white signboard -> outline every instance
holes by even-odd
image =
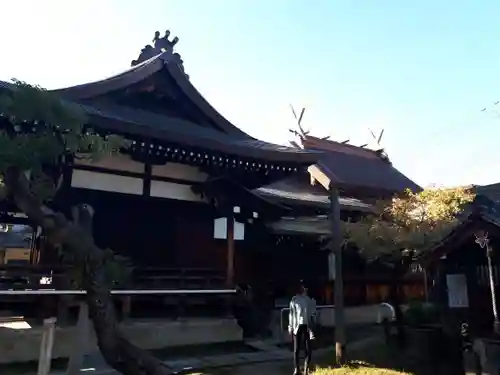
[[[234,222],[234,240],[244,240],[245,230],[245,225],[246,224],[235,221]]]
[[[469,307],[468,293],[467,288],[467,280],[465,274],[447,274],[446,277],[446,281],[448,293],[448,304],[450,308],[465,308]]]
[[[218,218],[214,220],[214,239],[226,239],[227,237],[227,218],[223,217],[225,218]]]
[[[214,239],[227,239],[227,218],[223,217],[224,218],[219,218],[214,220]],[[245,224],[234,221],[234,240],[244,240],[245,228]]]

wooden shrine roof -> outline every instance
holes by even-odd
[[[68,99],[75,101],[88,101],[119,90],[126,89],[147,79],[160,72],[169,78],[169,82],[176,94],[182,94],[209,119],[214,122],[219,130],[225,133],[236,137],[247,138],[252,138],[230,122],[211,106],[199,92],[191,83],[183,68],[182,61],[178,54],[174,54],[167,52],[159,52],[157,55],[144,61],[121,73],[103,80],[56,90],[53,91]]]
[[[147,138],[151,140],[166,141],[197,148],[265,161],[280,162],[287,162],[307,166],[317,161],[320,153],[315,151],[298,149],[270,143],[258,140],[247,135],[231,124],[215,111],[191,85],[187,79],[183,84],[191,88],[187,91],[192,94],[195,101],[207,111],[225,131],[200,125],[185,119],[152,112],[127,106],[114,104],[109,102],[87,101],[88,97],[101,94],[108,90],[114,90],[140,80],[152,72],[170,65],[163,60],[163,53],[117,76],[101,81],[53,91],[58,94],[62,95],[66,102],[78,105],[89,118],[90,124],[103,130],[127,136]],[[13,84],[0,80],[0,88],[7,89],[16,88]],[[186,77],[180,69],[176,73],[181,80],[181,74]]]
[[[391,194],[402,192],[406,189],[419,192],[422,188],[415,183],[394,167],[382,150],[377,151],[306,135],[302,141],[303,148],[307,150],[314,150],[324,152],[316,165],[310,167],[310,172],[315,179],[327,188],[330,183],[340,186],[345,192],[372,192],[368,195]]]
[[[473,186],[473,191],[477,194],[485,195],[493,201],[497,203],[500,203],[500,183],[493,183],[495,184],[483,185],[477,185]]]
[[[139,136],[161,141],[165,141],[241,156],[264,160],[290,162],[295,162],[299,164],[309,164],[315,162],[321,154],[313,151],[301,150],[270,143],[252,138],[245,138],[237,137],[205,127],[198,126],[190,121],[117,105],[86,105],[80,104],[80,106],[91,119],[91,123],[103,129],[133,136]]]

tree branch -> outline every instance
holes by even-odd
[[[99,347],[106,361],[115,369],[125,375],[163,375],[173,373],[157,359],[149,353],[132,344],[123,334],[118,324],[105,274],[104,259],[104,252],[95,245],[90,229],[91,221],[91,214],[80,207],[78,216],[79,222],[69,222],[62,213],[57,213],[42,204],[32,195],[29,189],[29,182],[25,174],[18,167],[9,167],[6,172],[4,181],[9,195],[20,209],[34,222],[44,230],[50,242],[63,245],[66,250],[72,252],[78,264],[83,266],[83,286],[87,292],[86,299],[89,309],[89,315],[92,321],[97,338]]]

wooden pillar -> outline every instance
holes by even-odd
[[[232,206],[230,212],[227,216],[227,260],[226,283],[226,287],[230,288],[234,287],[234,277],[235,255],[234,228],[234,219],[233,208]]]
[[[334,292],[335,333],[336,351],[336,360],[342,364],[345,360],[345,347],[346,343],[345,322],[344,299],[343,276],[342,247],[342,236],[340,215],[339,192],[338,188],[334,186],[330,186],[330,204],[331,210],[330,214],[331,226],[331,250],[335,255],[335,269]]]

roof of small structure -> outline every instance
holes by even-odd
[[[307,135],[302,138],[303,149],[310,150],[323,151],[324,153],[316,165],[310,167],[310,173],[323,185],[335,184],[347,191],[358,190],[372,190],[376,195],[380,193],[388,193],[392,194],[402,192],[407,189],[414,191],[420,191],[421,187],[404,175],[394,167],[382,150],[377,151]]]
[[[476,230],[481,229],[486,231],[490,228],[500,228],[500,205],[484,195],[477,195],[474,201],[466,210],[460,219],[460,223],[446,236],[440,242],[421,255],[421,263],[425,265],[429,265],[457,248],[471,238]]]
[[[473,191],[477,194],[485,195],[493,201],[499,203],[500,203],[500,183],[492,183],[494,184],[482,185],[474,185],[473,187]]]

